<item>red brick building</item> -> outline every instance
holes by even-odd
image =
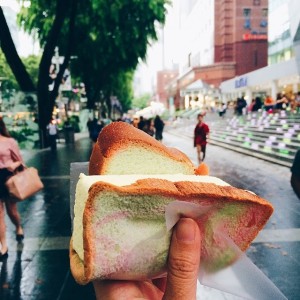
[[[157,86],[156,91],[157,97],[159,102],[163,103],[167,108],[168,106],[168,91],[166,88],[178,75],[178,70],[165,70],[157,72]]]
[[[214,87],[219,87],[220,83],[231,78],[267,66],[268,50],[268,0],[214,0],[214,60],[213,64],[204,66],[198,65],[191,65],[188,71],[183,74],[180,74],[177,80],[177,92],[167,95],[175,98],[175,104],[177,108],[182,107],[182,100],[179,95],[189,85],[199,79]],[[174,90],[169,88],[169,91]]]

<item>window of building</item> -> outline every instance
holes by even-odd
[[[261,3],[261,1],[259,0],[253,0],[253,5],[255,6],[259,6]]]
[[[251,23],[250,19],[246,19],[244,24],[244,28],[247,29],[251,29]]]
[[[250,17],[251,15],[251,9],[249,8],[245,8],[244,7],[243,12],[244,17]]]
[[[261,20],[260,25],[260,27],[264,27],[263,28],[267,27],[268,23],[266,20]]]
[[[268,17],[268,8],[263,8],[262,11],[262,16],[264,17]]]

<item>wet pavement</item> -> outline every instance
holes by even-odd
[[[91,144],[88,138],[82,138],[73,145],[59,145],[56,153],[48,149],[32,153],[25,152],[24,157],[28,166],[33,166],[37,168],[45,186],[43,190],[30,199],[18,204],[25,235],[23,245],[18,245],[15,240],[14,227],[6,217],[8,228],[7,233],[9,245],[9,256],[6,262],[0,263],[1,271],[0,299],[74,299],[94,299],[93,290],[91,286],[82,287],[77,285],[70,274],[68,248],[71,232],[71,226],[69,202],[69,183],[70,163],[76,161],[88,161],[91,151]]]
[[[71,145],[59,145],[55,154],[48,149],[40,151],[28,153],[24,155],[27,165],[37,167],[45,185],[45,189],[33,197],[19,204],[19,208],[25,233],[24,243],[20,245],[16,244],[14,228],[7,218],[8,231],[9,253],[8,261],[0,263],[0,299],[94,299],[92,285],[80,286],[75,283],[70,273],[69,264],[68,248],[71,232],[71,225],[69,203],[69,171],[71,162],[83,162],[88,160],[91,152],[91,143],[87,137],[83,137]],[[248,250],[247,255],[274,283],[289,299],[300,299],[300,202],[289,185],[290,169],[208,144],[206,161],[210,167],[210,175],[217,176],[235,186],[252,191],[274,203],[275,211],[265,228]],[[196,164],[196,151],[192,146],[192,140],[185,136],[174,135],[166,132],[164,136],[164,143],[169,146],[176,147],[185,152]],[[198,299],[237,299],[233,296],[205,289],[200,295]]]

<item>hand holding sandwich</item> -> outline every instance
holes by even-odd
[[[199,228],[196,222],[191,219],[184,218],[180,219],[173,231],[168,260],[168,277],[153,281],[114,281],[110,280],[104,281],[93,281],[97,299],[105,299],[109,300],[122,299],[166,299],[179,300],[196,299],[197,278],[200,260],[201,241]]]

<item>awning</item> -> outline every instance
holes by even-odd
[[[197,91],[207,89],[211,89],[211,87],[207,83],[200,79],[199,79],[195,81],[186,87],[185,90],[188,92]]]
[[[186,87],[187,88],[181,89],[185,92],[187,92],[202,91],[212,89],[209,84],[205,83],[203,80],[199,79],[197,80]]]

